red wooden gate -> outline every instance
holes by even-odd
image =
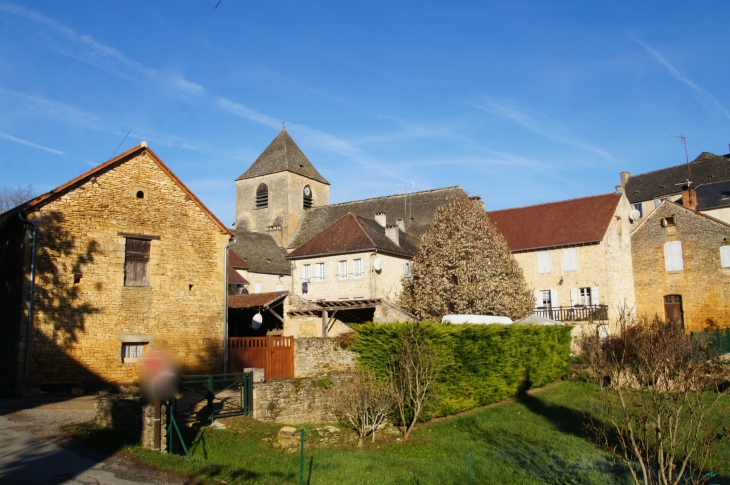
[[[294,377],[294,337],[268,336],[266,337],[230,337],[228,344],[228,372],[234,373],[243,372],[243,368],[256,367],[265,369],[265,380],[285,379]]]

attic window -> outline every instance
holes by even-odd
[[[308,209],[312,207],[313,205],[313,198],[311,189],[308,185],[304,187],[303,192],[303,207],[304,209]]]
[[[667,227],[676,226],[675,220],[673,216],[672,217],[662,218],[661,223],[662,227]]]
[[[258,187],[256,191],[255,208],[258,209],[263,209],[268,207],[268,188],[266,184],[262,183]]]
[[[141,191],[142,190],[136,192],[136,198],[141,199],[143,199],[145,194],[143,193],[145,192]]]

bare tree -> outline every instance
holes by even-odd
[[[727,417],[714,413],[719,402],[728,393],[722,389],[727,373],[720,361],[708,353],[708,348],[692,340],[680,323],[644,318],[637,319],[624,310],[619,315],[617,332],[602,341],[599,336],[586,336],[581,344],[600,387],[596,412],[588,426],[592,439],[626,467],[636,484],[650,484],[673,485],[683,483],[701,484],[707,480],[703,473],[709,466],[713,450],[721,438],[718,432],[727,421]]]
[[[3,213],[33,198],[36,194],[31,184],[26,187],[18,186],[14,188],[7,185],[2,185],[0,188],[0,213]]]
[[[395,404],[402,426],[403,437],[406,441],[423,410],[426,403],[432,397],[434,384],[441,374],[444,364],[436,348],[429,344],[427,330],[419,323],[409,323],[406,329],[399,338],[397,354],[393,361],[391,368],[391,377],[395,394]]]
[[[360,370],[350,380],[343,382],[335,388],[332,403],[333,409],[341,423],[354,429],[358,434],[358,446],[361,447],[365,438],[368,434],[372,434],[372,441],[375,442],[375,433],[378,427],[384,423],[392,409],[394,400],[394,394],[389,382],[377,380],[374,374],[366,370]]]
[[[516,320],[532,313],[535,304],[533,295],[524,278],[523,272],[510,252],[504,237],[498,232],[480,203],[466,198],[456,198],[441,206],[435,214],[429,231],[424,235],[419,250],[414,257],[411,278],[404,279],[400,305],[421,319],[441,319],[442,315],[456,313],[504,315]]]

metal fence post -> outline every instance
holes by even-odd
[[[304,485],[304,430],[303,427],[300,431],[300,485]]]

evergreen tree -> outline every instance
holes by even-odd
[[[506,242],[489,219],[481,204],[465,197],[449,201],[437,210],[429,230],[423,237],[419,250],[414,257],[410,280],[405,280],[399,304],[419,318],[440,320],[445,314],[486,314],[508,316],[514,320],[522,318],[532,313],[535,304],[533,294],[527,286],[522,270],[510,252]]]

